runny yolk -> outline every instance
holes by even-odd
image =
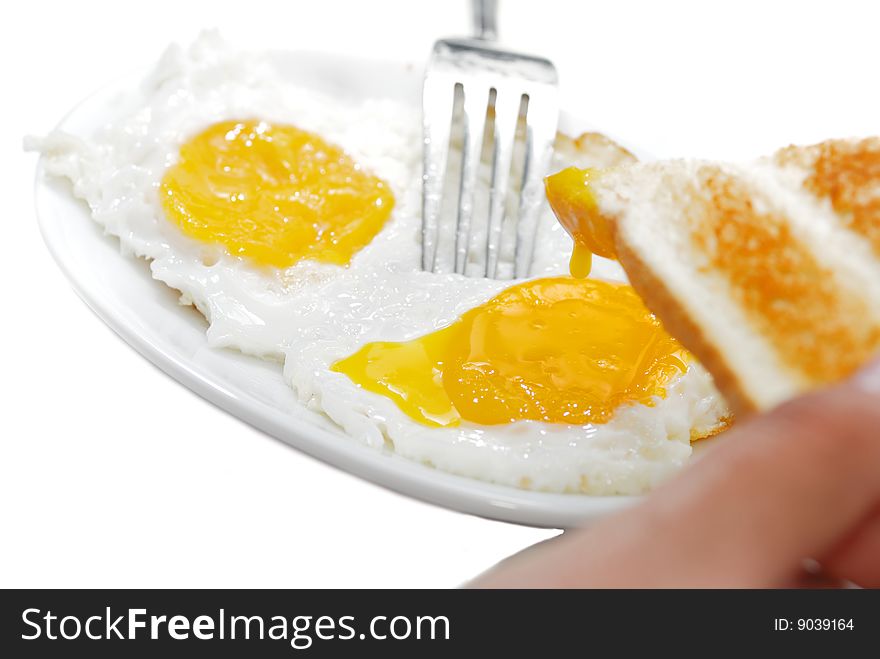
[[[222,244],[231,254],[249,258],[257,264],[285,268],[307,257],[332,264],[345,264],[378,233],[390,215],[395,200],[386,182],[369,174],[339,148],[310,133],[288,125],[271,124],[254,119],[216,123],[186,142],[180,149],[179,160],[167,170],[161,183],[161,198],[166,217],[188,235],[204,242]]]
[[[572,253],[569,266],[570,274],[574,277],[580,279],[586,278],[590,274],[592,267],[592,251],[579,241],[575,241],[573,247]]]
[[[631,287],[597,280],[560,277],[535,280],[512,286],[484,304],[469,311],[450,326],[409,342],[372,342],[331,367],[365,389],[389,397],[411,418],[430,426],[456,426],[462,421],[491,425],[529,419],[555,423],[578,424],[607,422],[621,404],[636,402],[651,405],[655,396],[665,397],[665,384],[675,375],[686,370],[687,354],[644,306]]]
[[[545,190],[550,205],[560,222],[574,240],[574,248],[570,264],[570,271],[573,277],[583,278],[589,275],[592,264],[592,254],[613,259],[617,257],[609,222],[600,213],[590,184],[599,176],[598,170],[569,167],[545,179]]]

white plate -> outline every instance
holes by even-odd
[[[86,205],[73,198],[68,185],[45,176],[41,164],[37,170],[36,203],[41,231],[49,249],[81,297],[116,333],[162,370],[209,401],[267,433],[323,461],[398,492],[445,507],[500,520],[545,527],[566,527],[591,521],[634,501],[632,497],[601,497],[539,493],[490,484],[445,473],[408,460],[361,445],[320,414],[305,409],[282,379],[280,366],[226,350],[211,349],[207,345],[204,320],[195,311],[179,306],[177,293],[151,278],[146,261],[121,255],[115,238],[107,237],[91,219]],[[270,54],[289,83],[312,87],[342,100],[382,95],[414,104],[420,103],[421,67],[411,64],[367,61],[323,54],[282,52]],[[101,90],[77,106],[61,123],[59,127],[78,135],[89,135],[104,123],[125,87],[120,84]],[[563,114],[560,128],[572,135],[592,128]]]

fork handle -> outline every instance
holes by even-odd
[[[474,30],[476,38],[486,40],[494,41],[497,37],[497,0],[472,0]]]

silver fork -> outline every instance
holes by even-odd
[[[423,93],[424,150],[422,228],[422,268],[429,271],[442,271],[444,259],[438,258],[441,206],[449,156],[456,86],[460,86],[463,97],[463,138],[454,241],[446,240],[454,249],[454,258],[450,258],[456,273],[498,277],[503,237],[514,230],[505,224],[512,221],[506,210],[517,123],[523,110],[525,114],[525,151],[521,181],[513,181],[518,193],[512,275],[517,278],[528,276],[533,256],[537,225],[543,197],[542,180],[547,171],[552,153],[558,118],[557,73],[548,59],[502,50],[492,43],[496,36],[496,0],[472,0],[476,37],[469,39],[444,39],[436,42],[426,70]],[[485,247],[471,255],[471,233],[474,217],[474,195],[488,113],[494,108],[494,124]],[[467,268],[475,256],[477,266]]]

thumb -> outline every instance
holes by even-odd
[[[510,561],[476,581],[475,585],[618,587],[764,587],[788,584],[798,576],[804,557],[826,557],[848,537],[854,538],[856,548],[842,551],[864,560],[864,545],[857,531],[880,502],[880,361],[847,382],[784,404],[768,414],[757,416],[737,425],[704,457],[637,506],[588,529],[571,533],[541,549]]]
[[[877,505],[869,518],[830,552],[823,562],[826,571],[835,576],[853,581],[865,587],[880,588],[880,505]],[[855,383],[876,397],[878,407],[880,407],[880,360],[875,367],[866,369],[856,376]],[[875,440],[880,443],[880,427],[875,426]],[[876,476],[880,480],[880,473]]]

